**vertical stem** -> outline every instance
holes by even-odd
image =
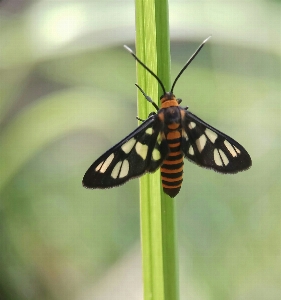
[[[177,253],[175,243],[174,200],[162,192],[159,170],[157,172],[151,175],[146,175],[141,178],[140,191],[141,225],[141,233],[143,265],[144,299],[163,300],[177,300],[179,296],[177,260]],[[158,75],[167,90],[170,88],[170,56],[169,33],[168,10],[168,4],[167,0],[136,0],[136,46],[137,56],[151,69]],[[137,64],[137,73],[138,83],[149,96],[156,102],[163,93],[162,89],[158,86],[158,82],[141,66]],[[140,118],[145,118],[153,109],[152,105],[146,101],[140,91],[138,94],[138,108]]]

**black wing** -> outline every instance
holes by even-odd
[[[183,132],[182,143],[182,150],[185,156],[190,160],[203,167],[210,168],[222,173],[236,173],[247,169],[252,165],[251,159],[245,148],[233,139],[206,123],[202,120],[186,110],[185,118],[182,121]]]
[[[162,128],[163,126],[157,115],[154,115],[149,118],[135,130],[125,138],[106,152],[100,158],[95,161],[85,174],[83,180],[83,186],[87,188],[108,188],[120,185],[135,177],[138,177],[147,172],[153,172],[160,167],[169,151],[167,142],[162,133]]]

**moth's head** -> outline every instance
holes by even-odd
[[[165,92],[165,94],[160,97],[160,101],[162,102],[168,100],[173,100],[175,99],[175,95],[171,92]]]

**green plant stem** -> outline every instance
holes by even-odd
[[[155,174],[143,176],[140,182],[141,233],[143,269],[144,293],[144,299],[163,300],[177,300],[179,293],[178,282],[177,253],[175,243],[175,239],[174,200],[162,192],[159,170]],[[169,34],[168,11],[168,4],[166,0],[136,0],[136,46],[137,56],[151,69],[157,74],[163,83],[166,89],[170,89],[170,57]],[[142,66],[137,65],[137,73],[138,83],[146,93],[156,102],[163,93],[161,86],[159,90],[158,81],[150,75]],[[148,115],[154,109],[152,105],[146,101],[142,94],[138,92],[138,103],[139,117],[145,119]]]

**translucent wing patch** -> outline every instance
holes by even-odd
[[[245,149],[237,142],[228,136],[214,128],[186,110],[185,116],[182,122],[183,133],[182,136],[182,150],[185,156],[190,160],[203,167],[210,168],[222,173],[236,173],[248,169],[251,165],[251,158]]]
[[[138,177],[147,172],[153,172],[158,169],[167,155],[169,150],[166,140],[162,136],[162,122],[159,120],[157,115],[153,115],[142,124],[134,131],[120,142],[110,149],[98,159],[92,165],[85,174],[83,180],[83,185],[88,188],[109,188],[123,184],[133,178]]]

